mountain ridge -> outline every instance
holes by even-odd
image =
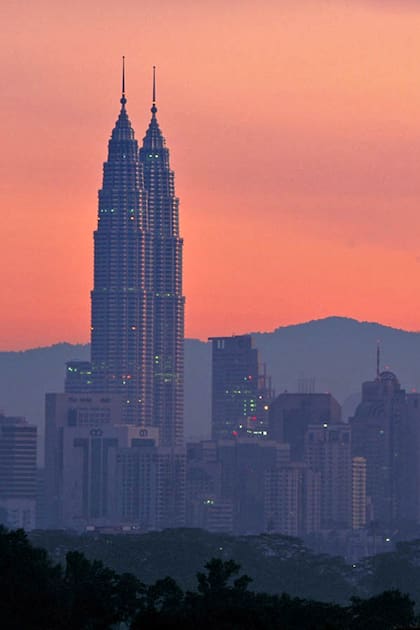
[[[358,399],[362,382],[373,379],[376,374],[376,340],[381,339],[381,367],[390,366],[406,389],[420,389],[420,332],[406,330],[371,322],[362,322],[352,318],[332,316],[302,323],[278,327],[270,332],[250,332],[270,375],[277,393],[284,391],[297,391],[299,381],[303,379],[315,379],[315,391],[330,391],[344,407],[343,419],[352,414]],[[24,350],[0,352],[0,408],[8,415],[23,415],[39,426],[41,435],[43,431],[44,397],[46,392],[63,392],[66,361],[77,359],[89,360],[90,344],[61,343]],[[185,422],[187,439],[209,437],[210,429],[211,344],[197,339],[185,339]]]
[[[344,322],[349,322],[357,324],[362,324],[368,326],[373,326],[411,334],[419,334],[420,330],[411,330],[368,320],[358,320],[357,318],[334,315],[312,319],[301,322],[283,325],[267,331],[260,331],[256,330],[237,334],[264,335],[270,335],[284,329],[288,329],[299,328],[303,326],[326,323],[330,323],[335,321]],[[6,354],[19,354],[52,348],[65,346],[73,348],[77,347],[84,348],[90,348],[90,342],[83,343],[83,342],[72,343],[67,341],[60,341],[48,345],[44,345],[21,349],[11,350],[0,350],[0,356]],[[196,341],[202,343],[208,342],[197,337],[186,337],[185,339],[189,341]],[[216,338],[218,335],[211,335]],[[231,336],[229,335],[219,335],[221,336]]]

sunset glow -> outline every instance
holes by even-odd
[[[60,3],[42,0],[36,3],[7,2],[2,10],[4,83],[1,165],[2,294],[0,350],[21,349],[64,341],[89,341],[93,256],[93,233],[108,138],[119,112],[121,55],[127,58],[127,109],[140,143],[150,119],[152,65],[157,65],[157,116],[171,152],[171,164],[175,171],[185,255],[186,336],[200,338],[261,330],[330,315],[343,315],[419,331],[420,325],[420,9],[417,2],[297,0],[240,1],[144,0]]]

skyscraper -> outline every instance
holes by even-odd
[[[91,362],[71,361],[66,365],[66,395],[49,394],[46,401],[46,495],[50,504],[47,524],[53,527],[107,524],[115,526],[132,518],[140,528],[182,526],[185,518],[185,452],[183,446],[183,363],[184,299],[182,295],[182,240],[179,235],[178,204],[174,188],[174,174],[169,165],[169,153],[156,119],[155,79],[153,75],[152,118],[140,151],[126,110],[125,75],[123,62],[121,108],[108,145],[108,155],[103,167],[103,181],[99,196],[97,229],[94,234],[94,285],[91,295]]]
[[[169,152],[157,120],[155,77],[155,69],[153,69],[152,117],[140,150],[140,161],[144,175],[144,186],[147,193],[148,207],[148,225],[152,238],[152,258],[149,278],[152,284],[153,300],[153,422],[160,430],[160,444],[166,446],[180,446],[183,441],[183,384],[184,298],[182,294],[182,256],[183,242],[179,233],[179,201],[175,194],[174,173],[170,167]]]
[[[209,338],[212,342],[212,439],[224,439],[244,433],[255,436],[266,437],[268,432],[268,409],[273,397],[270,380],[267,376],[265,369],[261,371],[258,349],[254,347],[251,335],[238,335],[229,337],[215,337]]]
[[[321,477],[321,525],[326,528],[347,528],[351,526],[352,516],[352,472],[351,449],[351,431],[349,426],[344,423],[329,424],[324,422],[322,425],[309,425],[305,434],[305,460],[308,466],[315,472],[319,472]]]
[[[352,529],[360,529],[366,527],[367,517],[366,477],[366,459],[362,457],[354,457],[352,460]]]
[[[14,528],[22,527],[28,530],[35,528],[36,498],[36,484],[37,428],[27,422],[25,418],[17,417],[6,417],[0,411],[0,520],[4,525]]]
[[[370,508],[369,518],[385,528],[393,527],[402,523],[415,523],[419,521],[419,463],[418,453],[420,430],[420,396],[415,393],[407,394],[400,384],[395,374],[387,370],[379,372],[379,361],[376,379],[362,384],[362,399],[350,421],[352,432],[352,447],[353,457],[363,457],[366,461],[366,493]]]
[[[153,72],[153,88],[152,117],[140,151],[126,110],[124,70],[121,109],[108,146],[108,159],[104,166],[102,188],[99,192],[98,226],[95,233],[94,286],[92,293],[92,360],[93,386],[96,391],[123,394],[125,399],[127,421],[160,428],[160,445],[167,447],[181,446],[183,442],[183,368],[184,300],[182,293],[182,240],[179,234],[179,201],[175,195],[174,176],[169,163],[169,152],[157,121],[155,76]]]
[[[94,236],[94,286],[91,296],[91,353],[94,389],[99,392],[123,394],[126,402],[125,418],[132,423],[147,425],[152,423],[153,394],[152,389],[153,309],[153,294],[152,249],[147,202],[139,156],[138,144],[126,110],[125,81],[123,70],[121,109],[108,145],[108,158],[103,167],[103,185],[99,192],[98,223]]]
[[[304,448],[305,434],[309,425],[321,425],[341,422],[341,407],[331,394],[315,393],[290,393],[284,392],[277,397],[270,406],[269,425],[270,439],[290,444],[292,461],[304,461]]]

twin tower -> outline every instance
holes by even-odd
[[[153,69],[153,88],[152,117],[140,149],[126,109],[125,76],[123,63],[121,109],[108,145],[108,157],[103,167],[103,184],[99,192],[98,223],[94,236],[94,286],[91,296],[91,391],[122,395],[124,407],[122,415],[126,423],[159,428],[159,442],[161,446],[176,447],[183,444],[183,376],[184,298],[182,294],[182,256],[183,242],[179,234],[179,202],[175,194],[174,175],[169,162],[169,152],[157,120],[155,73]]]

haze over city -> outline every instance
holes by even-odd
[[[86,342],[89,337],[89,292],[92,287],[92,240],[106,139],[115,120],[121,55],[127,57],[127,93],[133,126],[140,140],[147,123],[151,96],[151,66],[157,65],[157,97],[176,174],[177,193],[182,203],[181,228],[185,241],[186,336],[204,339],[211,335],[264,330],[334,314],[415,330],[419,328],[418,308],[420,215],[418,211],[420,150],[419,11],[417,2],[267,1],[262,4],[247,1],[196,3],[190,1],[58,3],[42,1],[32,5],[10,2],[3,7],[3,68],[6,93],[3,104],[2,156],[3,208],[1,227],[3,238],[1,277],[6,308],[1,313],[0,348],[16,350],[63,341]]]
[[[255,630],[378,630],[420,628],[420,246],[420,80],[419,1],[331,0],[238,1],[146,0],[28,3],[10,0],[2,8],[4,92],[1,164],[3,309],[0,318],[0,627],[56,630],[165,628]]]

